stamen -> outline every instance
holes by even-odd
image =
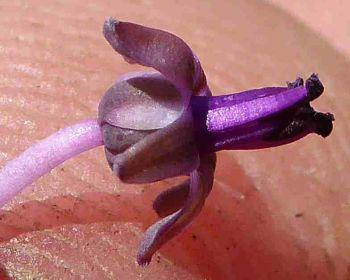
[[[287,82],[287,85],[288,89],[292,89],[297,87],[305,85],[304,84],[304,82],[302,78],[300,77],[299,77],[293,82]]]
[[[333,123],[331,122],[335,121],[334,115],[330,113],[324,113],[316,112],[314,115],[315,128],[315,132],[323,137],[325,137],[329,136],[333,128]]]
[[[315,100],[317,98],[323,93],[324,89],[324,87],[322,83],[319,79],[317,75],[317,74],[313,73],[306,81],[305,86],[306,88],[308,93],[309,101]]]

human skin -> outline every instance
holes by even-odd
[[[186,1],[186,6],[170,2],[164,4],[115,1],[82,1],[51,2],[37,1],[1,2],[0,7],[0,78],[0,126],[0,160],[1,166],[36,141],[50,135],[58,129],[97,115],[97,105],[102,95],[117,78],[125,73],[143,68],[125,63],[106,43],[101,32],[101,26],[106,17],[110,16],[171,31],[185,40],[199,56],[214,95],[265,86],[282,85],[287,80],[317,72],[325,85],[325,93],[315,104],[319,110],[333,112],[336,118],[334,132],[326,140],[316,136],[309,136],[296,143],[282,147],[258,151],[219,152],[214,188],[201,214],[182,234],[161,249],[148,268],[137,267],[135,257],[142,232],[157,218],[152,209],[152,200],[164,189],[180,181],[175,179],[144,186],[123,184],[111,173],[101,148],[89,151],[65,163],[32,185],[6,206],[1,214],[0,236],[3,241],[0,247],[0,259],[4,272],[14,278],[78,278],[83,275],[92,279],[155,279],[325,279],[346,279],[350,277],[349,204],[349,149],[348,145],[349,127],[346,122],[349,117],[348,77],[350,69],[350,61],[325,41],[277,8],[254,1],[236,1],[232,4],[208,2],[201,5],[201,13],[194,1]]]

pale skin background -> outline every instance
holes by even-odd
[[[300,75],[306,77],[313,72],[318,73],[326,88],[324,95],[313,104],[319,111],[329,111],[335,114],[336,120],[333,134],[326,139],[312,135],[294,144],[269,150],[241,152],[219,152],[215,185],[202,213],[184,233],[166,245],[147,268],[138,268],[135,258],[142,232],[157,218],[151,208],[152,199],[163,189],[178,181],[174,179],[151,185],[138,186],[121,184],[113,175],[105,160],[102,148],[95,149],[67,162],[32,185],[7,205],[0,215],[0,261],[4,277],[19,279],[206,279],[350,279],[350,203],[349,162],[350,54],[348,1],[323,1],[322,5],[310,0],[286,5],[287,1],[275,0],[268,4],[257,0],[217,1],[123,1],[119,0],[89,1],[74,0],[50,1],[40,0],[18,1],[1,0],[0,8],[0,165],[4,164],[37,140],[46,137],[60,128],[96,116],[99,99],[106,89],[121,75],[141,68],[124,62],[105,41],[101,33],[102,23],[109,16],[171,31],[184,39],[199,56],[213,92],[217,94],[229,93],[256,87],[279,85]]]

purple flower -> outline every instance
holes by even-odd
[[[161,246],[180,232],[198,215],[212,187],[216,161],[215,152],[226,149],[256,149],[272,147],[289,143],[299,139],[313,132],[325,137],[332,132],[334,118],[332,114],[316,112],[310,105],[311,101],[320,96],[324,88],[317,75],[313,74],[306,80],[305,87],[301,78],[285,87],[271,87],[213,97],[207,84],[205,75],[197,58],[183,40],[167,32],[129,23],[108,19],[104,25],[103,32],[110,45],[129,62],[135,63],[154,68],[158,72],[146,73],[128,74],[114,84],[103,97],[99,106],[98,120],[90,120],[62,130],[30,148],[17,158],[8,163],[0,172],[0,202],[4,204],[25,187],[65,160],[91,148],[104,145],[107,160],[111,168],[122,181],[129,183],[147,183],[185,174],[190,178],[183,183],[167,190],[158,196],[153,204],[154,210],[163,218],[146,230],[138,255],[138,263],[142,265],[149,263],[153,255]]]
[[[146,183],[180,175],[189,175],[189,180],[161,194],[154,203],[155,210],[163,218],[147,230],[138,255],[138,263],[147,264],[156,250],[190,223],[201,209],[212,187],[215,167],[215,152],[224,149],[250,149],[265,148],[285,144],[296,140],[312,132],[328,137],[332,129],[333,115],[315,112],[309,103],[323,92],[323,86],[314,73],[306,82],[305,88],[300,78],[286,87],[271,87],[216,97],[212,97],[199,61],[188,46],[179,38],[167,32],[110,19],[106,21],[103,29],[105,37],[114,49],[129,61],[154,68],[161,73],[141,74],[126,77],[116,83],[104,96],[99,106],[99,122],[102,128],[107,159],[112,169],[122,181],[132,183]]]

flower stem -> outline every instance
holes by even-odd
[[[0,208],[13,198],[19,192],[42,176],[49,172],[54,168],[65,161],[83,152],[104,144],[103,143],[100,127],[96,120],[86,120],[86,121],[67,127],[40,141],[29,148],[16,158],[7,163],[0,172]]]

